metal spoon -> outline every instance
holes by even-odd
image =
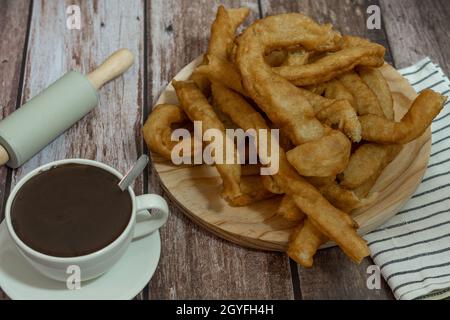
[[[149,161],[149,157],[146,155],[141,155],[136,162],[132,167],[125,175],[119,183],[118,185],[121,190],[124,191],[133,183],[136,178],[140,175],[147,165]]]

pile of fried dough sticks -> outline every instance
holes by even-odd
[[[143,129],[144,138],[151,150],[170,160],[172,150],[177,142],[170,140],[174,126],[192,126],[192,121],[201,121],[203,130],[218,129],[223,135],[223,142],[227,139],[225,129],[230,126],[256,130],[279,129],[279,170],[272,175],[260,176],[248,165],[228,164],[218,160],[214,164],[223,182],[222,196],[232,206],[243,206],[277,195],[283,196],[277,211],[279,215],[298,224],[291,234],[287,251],[289,256],[303,266],[312,267],[314,254],[321,245],[331,239],[357,264],[370,253],[367,244],[357,233],[358,226],[349,214],[355,209],[366,205],[375,199],[369,193],[384,168],[396,157],[403,145],[419,137],[427,128],[443,107],[446,98],[431,90],[425,90],[420,93],[404,117],[398,123],[394,119],[393,101],[389,87],[379,69],[384,63],[385,47],[365,39],[352,36],[343,36],[329,24],[321,25],[301,13],[290,13],[271,16],[256,21],[237,36],[236,31],[250,13],[248,8],[226,9],[221,6],[211,28],[208,50],[188,81],[172,81],[180,106],[165,104],[155,106]],[[254,143],[261,165],[270,163],[268,146],[273,142],[269,135],[267,144]]]

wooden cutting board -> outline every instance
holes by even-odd
[[[153,164],[167,193],[179,206],[186,215],[197,223],[218,236],[243,246],[265,250],[285,251],[287,247],[288,237],[295,223],[289,222],[276,215],[276,211],[281,198],[273,198],[245,207],[231,207],[220,197],[221,185],[221,179],[214,167],[205,165],[189,165],[175,166],[157,154],[151,153]],[[410,198],[421,181],[427,166],[431,145],[431,132],[429,128],[422,136],[404,146],[402,151],[397,157],[384,171],[377,181],[372,191],[378,193],[376,200],[371,205],[354,211],[352,215],[360,226],[359,233],[365,234],[376,228],[398,212]],[[412,101],[417,95],[406,79],[401,76],[392,66],[386,64],[380,69],[390,85],[394,100],[394,107],[396,120],[400,119],[407,111]],[[170,83],[160,96],[157,104],[166,103],[179,104],[173,87]],[[198,58],[182,69],[175,77],[176,80],[186,80],[202,59]],[[330,242],[325,247],[335,244]]]

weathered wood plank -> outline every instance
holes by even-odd
[[[142,86],[143,82],[143,64],[144,4],[142,0],[129,1],[126,5],[120,0],[80,1],[34,1],[25,72],[24,90],[22,98],[24,102],[37,94],[69,70],[74,69],[85,73],[98,65],[114,51],[122,47],[130,49],[135,55],[135,64],[124,76],[106,85],[100,92],[100,101],[98,107],[20,168],[13,172],[12,186],[28,172],[40,165],[54,160],[78,157],[99,160],[116,168],[124,173],[142,152],[142,139],[140,131],[142,120],[143,96]],[[81,30],[67,30],[66,25],[66,6],[76,4],[81,7]],[[135,185],[136,193],[143,193],[143,179],[139,179]]]
[[[3,118],[15,110],[18,103],[17,98],[20,92],[20,81],[22,70],[23,53],[27,38],[27,23],[29,16],[30,10],[29,2],[25,0],[15,1],[17,0],[6,0],[2,2],[2,8],[0,11],[0,103],[1,113],[0,117]],[[0,168],[0,222],[3,220],[4,214],[3,206],[7,190],[5,185],[9,169],[4,166]],[[0,300],[8,297],[0,290]]]
[[[161,231],[162,245],[162,252],[160,264],[151,282],[149,295],[151,299],[215,299],[220,298],[293,299],[293,292],[289,264],[288,260],[284,254],[261,252],[246,249],[220,239],[192,223],[174,204],[170,203],[172,215],[168,223]],[[156,0],[147,2],[148,27],[147,31],[148,51],[148,91],[154,104],[162,90],[177,72],[185,65],[206,50],[210,26],[214,18],[218,4],[211,1],[172,1]],[[232,7],[247,5],[253,9],[253,19],[258,16],[258,6],[256,2],[222,1],[224,5]],[[149,177],[149,192],[163,193],[156,173],[152,170]]]
[[[398,1],[388,0],[381,0],[382,16],[386,22],[385,26],[387,34],[390,40],[392,54],[396,63],[396,67],[401,68],[406,67],[414,63],[427,56],[440,65],[448,75],[450,72],[450,42],[448,38],[450,27],[450,9],[448,1],[440,0],[423,1],[417,0],[402,0]]]
[[[366,286],[367,275],[366,270],[368,265],[374,263],[368,258],[359,266],[355,265],[337,248],[330,248],[321,251],[315,256],[313,269],[306,269],[299,266],[298,270],[302,299],[377,299],[392,298],[391,290],[383,283],[381,290],[369,290]],[[274,1],[262,0],[261,7],[264,16],[288,12],[302,12],[321,23],[332,23],[336,29],[345,34],[351,34],[365,37],[382,44],[388,48],[384,30],[367,30],[366,25],[366,10],[369,5],[379,3],[375,1],[345,1],[319,0],[298,1],[278,0]],[[385,58],[392,63],[389,52]]]
[[[0,117],[3,118],[13,112],[20,101],[17,101],[21,89],[20,84],[22,69],[23,53],[26,42],[27,30],[27,24],[30,7],[28,1],[23,0],[19,1],[9,0],[2,2],[2,10],[0,10],[0,101],[1,113]],[[7,168],[3,165],[0,169],[0,222],[3,218],[3,207],[5,192],[4,188],[7,174]]]
[[[373,272],[367,273],[367,268],[374,263],[370,259],[366,259],[359,265],[354,264],[339,248],[329,248],[320,251],[315,257],[313,269],[306,269],[299,266],[300,286],[303,299],[375,299],[379,300],[384,299],[394,299],[391,291],[381,276],[381,289],[368,289],[366,284],[368,278]]]
[[[86,73],[94,68],[113,52],[122,47],[129,48],[135,55],[136,60],[134,66],[121,77],[101,88],[99,106],[20,168],[15,171],[13,177],[13,185],[25,174],[37,166],[54,160],[75,157],[80,157],[102,161],[123,172],[127,170],[141,152],[142,146],[140,128],[142,121],[141,111],[143,94],[141,89],[142,79],[143,35],[143,1],[131,1],[124,7],[119,0],[112,1],[69,1],[65,3],[60,1],[34,1],[29,47],[26,64],[23,100],[26,101],[40,92],[68,71],[73,69]],[[81,7],[82,30],[67,30],[65,10],[69,4],[77,4]],[[143,181],[139,180],[136,184],[136,191],[141,191]]]

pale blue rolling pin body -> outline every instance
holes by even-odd
[[[98,102],[98,98],[97,91],[85,76],[77,72],[71,71],[62,77],[40,94],[32,99],[2,121],[0,121],[0,143],[6,150],[9,156],[8,166],[16,168],[29,159],[62,133],[79,120],[96,106]]]
[[[3,153],[6,149],[6,161],[0,161],[16,169],[93,109],[98,103],[98,95],[97,90],[105,83],[126,71],[133,64],[133,55],[127,49],[121,49],[112,55],[97,69],[86,76],[74,71],[68,73],[62,77],[41,93],[22,106],[9,116],[0,122],[0,143]]]

